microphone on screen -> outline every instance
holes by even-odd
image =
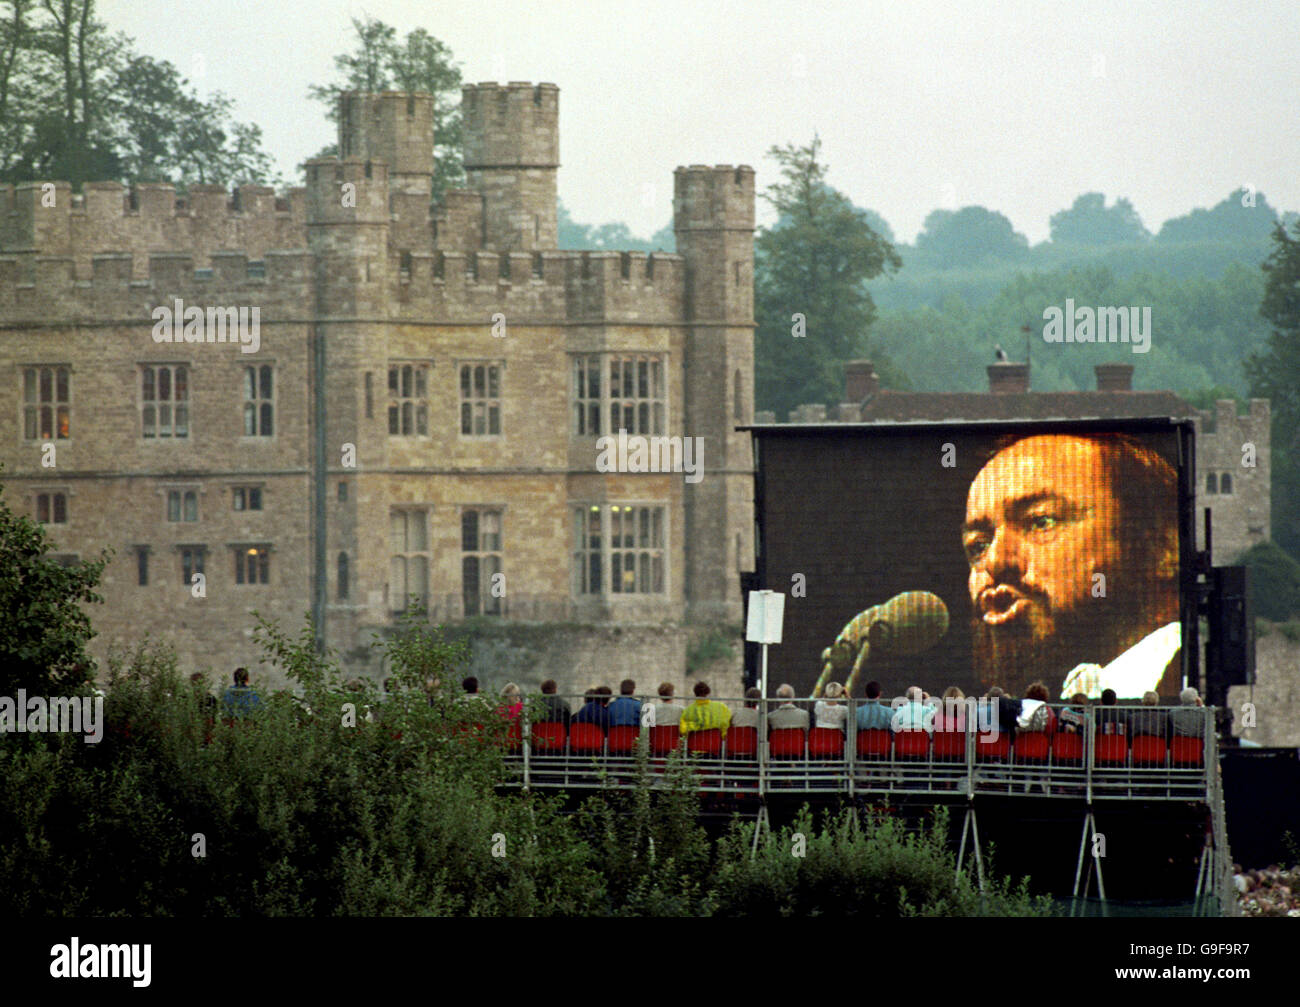
[[[812,695],[819,697],[834,673],[852,669],[847,685],[854,683],[870,653],[912,655],[928,650],[946,634],[949,624],[949,616],[946,604],[936,595],[927,591],[911,591],[898,594],[884,603],[865,609],[847,624],[830,647],[822,652],[823,670]]]

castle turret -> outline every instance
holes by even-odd
[[[395,248],[405,251],[429,248],[431,241],[431,199],[434,168],[434,103],[431,94],[415,92],[346,92],[340,97],[339,152],[341,157],[384,162],[388,167],[388,210],[394,217],[391,240]]]
[[[706,478],[687,488],[687,602],[690,615],[704,619],[740,619],[741,605],[738,571],[754,570],[752,531],[752,452],[749,434],[735,432],[735,426],[752,422],[754,375],[753,336],[753,233],[755,222],[754,172],[751,167],[697,166],[676,169],[674,193],[674,226],[678,252],[685,259],[687,340],[684,397],[684,435],[704,437]],[[740,529],[729,542],[726,529]]]
[[[470,188],[483,194],[483,239],[485,247],[498,251],[550,250],[557,248],[558,90],[555,85],[514,82],[504,85],[485,83],[463,87],[464,164]]]

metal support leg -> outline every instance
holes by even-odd
[[[770,818],[765,801],[760,806],[756,824],[751,852],[751,862],[756,858],[761,835],[765,826],[770,830]]]

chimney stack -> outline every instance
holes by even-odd
[[[861,403],[879,390],[879,381],[871,360],[852,360],[845,363],[845,402]]]
[[[1130,364],[1120,363],[1105,363],[1094,365],[1098,391],[1105,392],[1131,391],[1134,366]]]
[[[1029,392],[1029,365],[1025,363],[1001,362],[987,366],[990,394],[1022,394]]]

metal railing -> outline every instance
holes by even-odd
[[[993,707],[963,706],[965,730],[859,730],[857,713],[867,700],[848,700],[844,728],[818,727],[813,700],[719,700],[734,713],[748,703],[756,705],[757,727],[685,732],[628,726],[605,728],[600,709],[583,709],[582,697],[566,697],[573,718],[568,728],[556,721],[538,719],[535,699],[528,705],[507,760],[517,786],[528,788],[634,788],[643,771],[662,781],[670,766],[683,762],[696,774],[700,791],[734,792],[738,796],[905,793],[968,797],[979,794],[1016,795],[1081,800],[1110,799],[1208,801],[1217,756],[1212,708],[1181,708],[1179,728],[1200,728],[1200,736],[1175,733],[1169,707],[1079,707],[1058,703],[1048,704],[1055,718],[1054,730],[1031,730],[1000,723]],[[808,729],[767,726],[772,712],[792,708],[808,712]],[[1066,730],[1062,711],[1080,712],[1077,731]],[[673,703],[685,711],[691,701]],[[1147,733],[1128,734],[1131,725]]]

